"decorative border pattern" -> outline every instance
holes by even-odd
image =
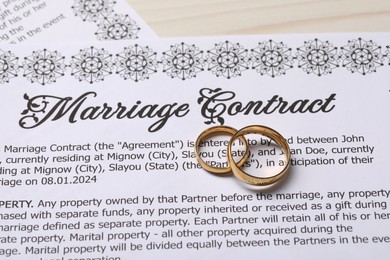
[[[344,46],[337,48],[327,41],[321,41],[317,39],[306,41],[294,51],[282,42],[276,42],[272,40],[261,42],[249,50],[239,43],[234,43],[227,41],[215,44],[213,48],[203,51],[193,44],[181,43],[173,45],[167,50],[159,54],[147,46],[132,45],[124,48],[122,52],[114,55],[102,48],[91,47],[79,50],[75,55],[71,56],[69,61],[57,51],[53,51],[45,49],[33,51],[31,56],[20,59],[13,52],[0,50],[0,84],[5,84],[19,75],[19,71],[23,70],[23,76],[32,83],[45,85],[54,83],[70,71],[70,75],[80,82],[97,83],[114,74],[118,75],[125,80],[131,80],[135,82],[147,80],[160,71],[173,79],[188,80],[195,78],[199,73],[210,72],[217,77],[222,77],[229,79],[242,76],[249,71],[254,71],[262,76],[268,76],[273,78],[285,75],[295,67],[308,74],[316,75],[320,77],[332,74],[335,69],[344,68],[353,73],[364,75],[375,73],[377,69],[385,65],[385,60],[390,58],[390,46],[386,46],[386,50],[372,41],[359,38],[350,41]],[[86,16],[93,20],[93,16]]]
[[[117,1],[111,0],[74,0],[74,3],[72,7],[75,16],[79,17],[85,22],[93,22],[97,24],[98,29],[95,33],[98,40],[123,40],[136,39],[139,37],[137,35],[140,29],[136,22],[127,15],[118,14],[114,13],[113,8]]]

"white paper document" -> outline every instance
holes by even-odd
[[[0,154],[0,258],[17,260],[72,259],[228,259],[246,258],[295,259],[386,259],[390,241],[389,224],[390,217],[389,202],[390,193],[389,158],[389,54],[390,34],[326,34],[322,35],[294,35],[176,39],[156,41],[76,43],[72,44],[2,45],[0,56],[0,109],[1,117]],[[239,129],[248,125],[262,125],[270,127],[282,134],[291,147],[291,167],[286,177],[273,188],[252,187],[242,183],[231,174],[220,176],[206,172],[195,159],[194,144],[199,134],[206,129],[218,125],[226,125]],[[260,135],[249,135],[247,140],[252,152],[242,169],[258,173],[277,169],[286,163],[276,147]],[[202,142],[201,155],[206,162],[217,166],[226,164],[226,141],[214,137]]]
[[[36,41],[36,42],[51,41],[87,41],[98,40],[102,41],[115,40],[158,39],[156,35],[151,29],[143,20],[130,6],[125,0],[15,0],[2,0],[0,3],[0,43],[18,43]]]

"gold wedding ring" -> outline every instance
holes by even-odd
[[[283,136],[276,131],[268,127],[259,125],[253,125],[242,128],[234,134],[229,142],[227,149],[228,160],[233,173],[238,179],[248,184],[258,186],[263,186],[273,184],[283,178],[287,172],[290,166],[291,160],[291,155],[289,146],[287,142],[283,137]],[[275,175],[268,177],[256,177],[247,173],[240,169],[240,165],[236,164],[233,159],[232,152],[232,146],[234,142],[237,138],[241,138],[247,134],[260,134],[265,136],[273,140],[276,144],[280,146],[286,157],[286,163],[281,171]]]
[[[195,143],[195,155],[202,168],[212,173],[220,174],[232,172],[238,179],[248,184],[258,186],[264,186],[274,184],[283,178],[289,169],[291,162],[291,155],[289,145],[283,136],[271,128],[260,125],[251,125],[238,130],[228,126],[215,126],[207,129],[200,134]],[[256,177],[242,170],[241,167],[247,160],[250,154],[248,144],[245,137],[248,134],[259,134],[268,137],[280,147],[286,157],[286,162],[282,170],[276,174],[269,177]],[[203,141],[215,135],[231,135],[231,138],[228,143],[227,148],[227,167],[216,167],[207,163],[201,158],[199,150]],[[245,155],[237,162],[234,160],[232,150],[234,143],[239,138],[243,143],[245,147]]]
[[[232,127],[226,126],[216,126],[207,129],[200,134],[197,139],[195,145],[195,155],[202,168],[212,173],[218,174],[222,174],[231,172],[232,170],[230,164],[232,164],[228,161],[227,167],[218,167],[212,166],[205,162],[200,156],[200,152],[199,150],[202,142],[208,138],[217,135],[226,135],[233,136],[238,131]],[[242,159],[236,163],[234,162],[238,167],[242,166],[245,162],[249,156],[249,152],[247,142],[244,136],[240,137],[235,137],[238,138],[244,143],[245,147],[245,153]]]

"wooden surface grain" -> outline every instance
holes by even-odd
[[[127,0],[130,4],[160,37],[243,34],[307,33],[336,32],[390,32],[390,0]]]

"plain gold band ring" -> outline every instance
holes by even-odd
[[[283,137],[283,136],[276,131],[268,127],[259,125],[253,125],[242,128],[234,134],[229,142],[227,154],[229,163],[232,171],[235,176],[240,180],[248,184],[258,186],[262,186],[269,185],[275,183],[284,177],[288,170],[290,166],[291,160],[291,155],[289,146],[287,142]],[[265,136],[273,140],[276,144],[280,146],[286,157],[287,161],[282,171],[270,177],[256,177],[247,173],[240,169],[240,165],[234,161],[232,153],[232,147],[234,142],[237,138],[241,138],[247,134],[260,134]]]
[[[219,174],[230,173],[232,170],[229,161],[227,163],[227,167],[216,167],[212,166],[207,163],[200,157],[200,153],[199,149],[202,141],[213,136],[222,134],[224,135],[228,135],[232,136],[237,133],[237,130],[231,127],[227,126],[215,126],[207,129],[202,132],[198,137],[195,144],[195,155],[202,168],[212,173]],[[249,152],[247,142],[244,136],[240,137],[236,137],[238,138],[244,143],[246,151],[242,159],[238,161],[235,165],[239,167],[246,161],[249,156]]]

